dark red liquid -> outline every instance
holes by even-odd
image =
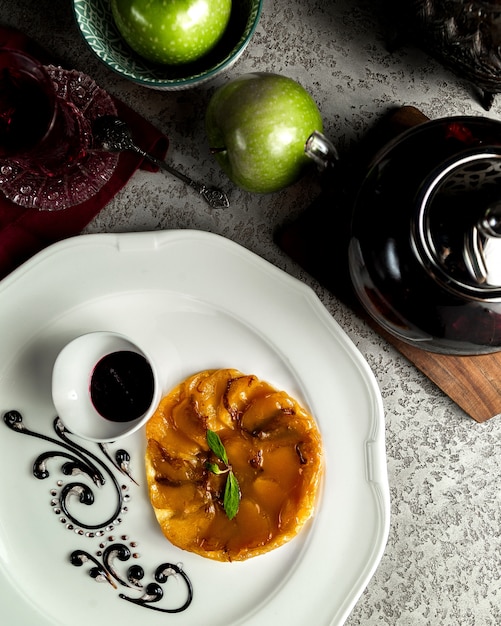
[[[501,129],[474,118],[460,124],[443,119],[414,128],[397,143],[390,143],[375,161],[360,190],[352,223],[352,239],[350,245],[352,280],[361,301],[368,313],[389,332],[409,343],[427,349],[448,354],[473,354],[495,352],[501,348],[501,316],[499,303],[473,297],[466,291],[451,287],[452,279],[466,275],[461,254],[464,247],[464,237],[476,220],[475,206],[486,207],[493,189],[495,199],[501,195],[500,178],[494,178],[490,186],[481,181],[467,189],[462,185],[443,196],[436,192],[433,201],[433,243],[447,273],[448,281],[415,252],[411,237],[419,207],[421,187],[433,171],[465,151],[480,146],[495,147],[500,145]],[[468,173],[474,182],[476,172],[472,170]]]
[[[0,67],[0,157],[7,157],[25,153],[40,141],[48,131],[53,113],[53,108],[50,97],[45,91],[44,85],[39,83],[32,77],[17,69]]]
[[[107,355],[100,360],[95,367],[91,377],[90,388],[91,399],[98,413],[107,419],[117,422],[125,422],[137,419],[147,411],[153,398],[154,390],[154,379],[152,369],[147,360],[140,354],[130,351],[117,351]]]

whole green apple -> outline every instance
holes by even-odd
[[[197,60],[211,50],[221,38],[229,22],[232,0],[112,0],[111,4],[113,17],[120,33],[129,46],[145,59],[164,64],[179,65]]]
[[[300,84],[288,77],[271,73],[252,73],[240,76],[219,87],[210,99],[206,114],[206,131],[211,150],[222,168],[233,182],[247,191],[266,193],[278,191],[297,181],[311,161],[305,152],[305,144],[314,131],[322,132],[323,126],[321,115],[312,97]]]

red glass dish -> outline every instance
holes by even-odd
[[[53,66],[44,66],[35,59],[19,51],[3,49],[0,53],[0,187],[5,196],[13,202],[22,206],[42,210],[58,210],[84,202],[96,194],[111,177],[118,162],[117,154],[94,153],[89,149],[92,144],[92,121],[98,116],[117,113],[110,96],[89,77],[82,73]]]

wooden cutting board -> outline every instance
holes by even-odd
[[[413,107],[401,107],[389,112],[369,133],[353,153],[346,158],[338,169],[336,180],[326,185],[320,197],[296,220],[281,227],[276,234],[276,240],[280,247],[333,293],[342,300],[417,367],[471,417],[478,422],[483,422],[501,413],[501,352],[478,356],[451,356],[432,353],[409,345],[391,336],[367,315],[361,308],[352,290],[347,265],[347,248],[349,237],[349,217],[351,210],[347,186],[353,189],[357,188],[369,160],[378,148],[407,128],[426,121],[427,117]]]

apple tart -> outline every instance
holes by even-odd
[[[147,445],[145,459],[149,497],[161,529],[168,540],[180,548],[220,561],[244,560],[275,549],[295,537],[313,513],[322,469],[322,449],[321,438],[313,417],[284,391],[279,391],[253,375],[245,375],[234,369],[204,370],[189,377],[164,397],[146,427]]]

